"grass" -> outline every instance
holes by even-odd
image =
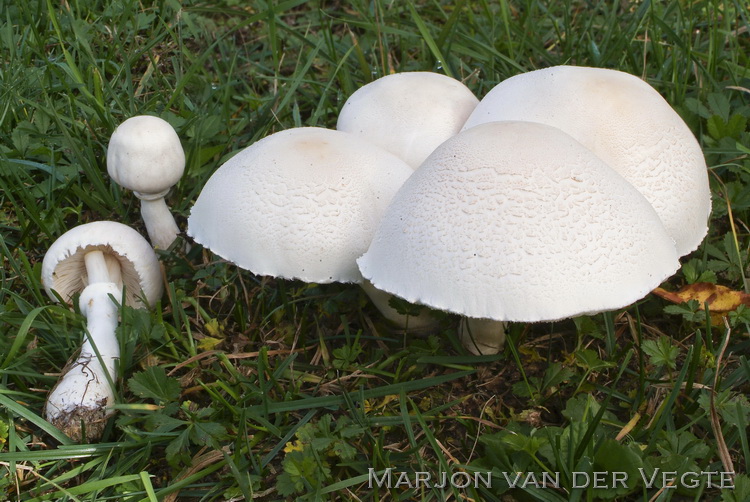
[[[17,500],[449,500],[599,500],[749,500],[747,425],[750,420],[749,310],[744,305],[723,319],[707,315],[696,302],[671,306],[653,294],[624,311],[551,324],[513,325],[504,354],[487,357],[467,356],[455,338],[456,319],[446,316],[438,334],[422,337],[395,331],[383,322],[358,289],[342,285],[310,285],[253,276],[199,248],[162,252],[169,289],[156,312],[122,309],[118,412],[98,444],[74,444],[41,417],[45,396],[79,342],[84,324],[80,314],[48,300],[39,281],[42,256],[57,236],[77,224],[110,218],[143,230],[136,199],[109,181],[104,160],[108,139],[116,125],[134,114],[156,114],[175,125],[187,154],[187,173],[168,199],[181,227],[206,178],[234,152],[275,131],[303,125],[333,127],[342,104],[357,87],[393,71],[432,70],[462,79],[480,98],[497,82],[518,73],[559,63],[616,68],[645,78],[679,111],[701,142],[710,168],[714,205],[708,238],[665,288],[703,281],[747,292],[750,239],[749,27],[747,5],[739,0],[643,2],[440,1],[185,1],[31,1],[0,4],[0,455],[2,499]],[[368,468],[381,474],[390,466],[395,472],[494,472],[493,488],[368,488]],[[664,488],[659,472],[725,471],[730,462],[737,474],[734,491],[707,486]],[[574,488],[574,472],[627,471],[632,482],[628,488]],[[511,486],[503,472],[559,473],[561,489]],[[650,487],[640,480],[639,468],[659,479]]]

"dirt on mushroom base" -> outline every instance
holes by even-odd
[[[108,420],[112,414],[112,409],[108,405],[106,395],[99,400],[93,401],[95,407],[87,406],[78,406],[71,409],[60,411],[52,415],[47,412],[46,417],[49,422],[74,441],[79,443],[84,437],[84,432],[87,439],[101,437]],[[59,386],[65,382],[64,377],[74,368],[87,365],[88,361],[80,361],[81,350],[79,348],[70,358],[60,374],[58,381],[52,388],[49,395],[53,395]]]
[[[87,437],[101,437],[108,419],[108,415],[106,407],[106,399],[104,398],[97,402],[97,408],[78,408],[70,412],[62,412],[55,418],[50,420],[51,423],[74,441],[79,442],[83,439],[83,432],[85,431]]]

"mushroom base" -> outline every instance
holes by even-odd
[[[475,355],[490,355],[499,353],[503,347],[505,342],[506,322],[487,319],[468,318],[464,317],[461,321],[459,329],[459,337],[462,344],[468,351]]]
[[[116,373],[116,362],[119,357],[120,349],[115,333],[118,321],[118,305],[108,297],[120,294],[120,289],[114,283],[96,282],[84,288],[79,299],[80,310],[87,318],[87,327],[88,335],[83,343],[79,354],[67,364],[60,379],[48,396],[45,408],[45,415],[49,421],[72,439],[79,441],[85,433],[87,440],[94,441],[100,439],[107,418],[113,413],[112,406],[115,402],[115,394],[112,386]],[[101,270],[107,270],[105,261],[100,255],[99,266]],[[99,255],[93,253],[92,261]]]
[[[373,303],[385,318],[402,328],[407,328],[411,330],[428,330],[436,327],[438,323],[436,319],[431,316],[427,307],[423,308],[417,316],[409,316],[401,314],[389,304],[391,294],[378,289],[370,282],[366,280],[359,284]]]
[[[84,437],[84,432],[87,441],[96,441],[100,439],[103,433],[108,418],[113,414],[112,409],[108,407],[107,398],[103,398],[97,402],[93,403],[96,407],[78,407],[68,410],[57,412],[54,417],[48,417],[49,422],[73,440],[79,443]]]
[[[82,439],[84,431],[88,441],[96,441],[101,437],[107,420],[113,413],[112,405],[115,401],[114,393],[104,375],[104,370],[98,360],[92,358],[90,354],[85,353],[69,365],[63,375],[48,397],[44,412],[46,419],[73,440],[78,441]],[[114,364],[108,370],[113,374]]]

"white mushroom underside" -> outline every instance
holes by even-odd
[[[396,194],[367,253],[358,262],[363,275],[378,288],[414,302],[472,317],[509,321],[555,320],[581,314],[620,308],[644,296],[679,267],[675,248],[653,208],[634,187],[569,136],[546,125],[517,122],[499,122],[478,126],[447,141],[434,152]]]
[[[501,82],[484,97],[466,122],[464,130],[486,122],[517,120],[543,123],[563,130],[592,151],[637,188],[654,207],[677,246],[678,255],[682,256],[696,249],[707,233],[707,223],[711,208],[711,201],[706,164],[700,146],[688,127],[658,92],[641,79],[626,73],[607,69],[567,66],[558,66],[517,75]]]
[[[256,274],[323,283],[332,282],[361,282],[355,259],[367,249],[380,218],[393,195],[412,172],[408,165],[391,154],[348,133],[316,128],[297,128],[276,133],[248,147],[220,167],[208,181],[191,211],[188,221],[188,235],[217,254]]]
[[[72,298],[72,294],[82,291],[89,283],[85,263],[81,258],[75,255],[69,255],[59,261],[57,268],[52,275],[52,283],[50,288],[62,294],[64,301],[69,302]],[[79,247],[81,255],[98,249],[104,253],[108,261],[115,260],[119,263],[125,280],[123,284],[122,277],[118,283],[119,287],[125,286],[128,293],[128,303],[132,305],[137,304],[138,297],[141,293],[138,277],[132,262],[118,255],[107,245]]]
[[[97,249],[103,252],[108,268],[120,277],[115,277],[118,286],[126,286],[126,304],[135,307],[143,306],[140,298],[146,298],[149,303],[154,303],[160,298],[162,291],[161,273],[158,259],[150,245],[138,232],[124,224],[108,221],[97,221],[73,228],[51,246],[45,255],[42,267],[42,279],[47,293],[53,298],[52,290],[56,291],[66,302],[70,301],[75,293],[80,292],[89,283],[84,258],[85,252]]]

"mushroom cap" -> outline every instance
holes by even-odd
[[[155,253],[151,246],[138,232],[124,224],[110,221],[98,221],[77,226],[60,236],[50,247],[44,257],[42,265],[42,282],[50,298],[58,300],[52,291],[56,291],[65,301],[70,302],[74,294],[81,293],[88,284],[88,279],[84,257],[87,252],[101,249],[109,266],[119,263],[121,280],[118,286],[126,288],[126,303],[133,307],[143,307],[142,297],[149,304],[154,304],[160,299],[163,288],[159,262]]]
[[[466,122],[464,130],[489,121],[519,120],[544,123],[562,129],[591,150],[638,189],[654,207],[676,244],[678,254],[682,256],[696,249],[707,233],[707,223],[711,209],[711,200],[706,163],[699,144],[686,124],[655,89],[638,77],[622,72],[608,69],[570,66],[557,66],[514,76],[498,84],[484,97]]]
[[[479,101],[462,82],[442,74],[427,72],[405,72],[384,76],[360,88],[351,95],[342,108],[337,123],[337,129],[358,135],[393,153],[416,169],[437,146],[450,137],[457,134]]]
[[[111,137],[107,152],[107,171],[114,181],[123,187],[144,194],[156,194],[164,192],[177,183],[183,174],[185,166],[185,156],[178,135],[171,125],[163,119],[152,116],[135,116],[126,120],[116,128]]]
[[[524,322],[547,321],[620,308],[646,295],[680,267],[673,242],[649,202],[631,185],[573,138],[557,129],[537,123],[497,122],[478,126],[461,133],[442,144],[409,179],[394,197],[368,250],[358,261],[362,273],[375,287],[415,303],[476,318]]]
[[[344,132],[319,128],[307,127],[277,132],[244,149],[220,167],[207,182],[190,213],[187,233],[196,241],[220,256],[256,274],[322,283],[335,282],[361,282],[361,277],[355,261],[367,248],[383,213],[393,195],[412,172],[411,168],[395,156],[358,137]]]

